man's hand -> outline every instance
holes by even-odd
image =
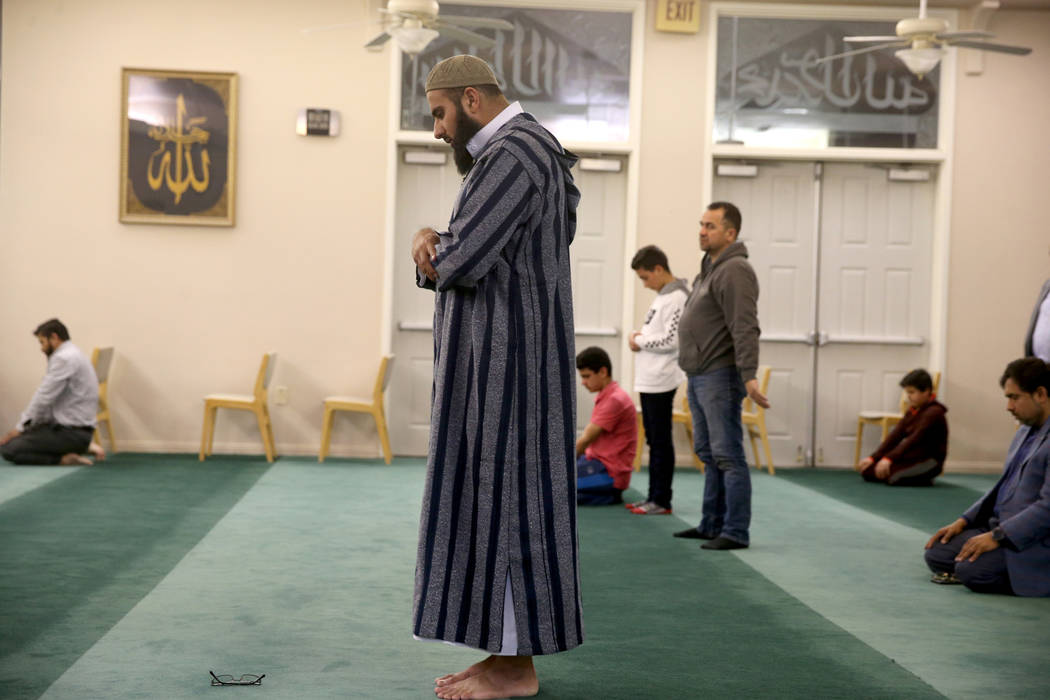
[[[955,561],[965,561],[973,562],[983,553],[999,548],[1000,543],[995,540],[991,532],[987,532],[973,537],[965,542],[959,554],[956,556]]]
[[[436,281],[438,276],[432,262],[436,254],[436,246],[440,239],[436,231],[428,227],[419,230],[414,236],[411,247],[412,258],[417,267],[432,281]]]
[[[856,471],[863,471],[872,465],[875,461],[870,457],[866,457],[859,462],[855,467]]]
[[[770,409],[771,405],[767,397],[762,394],[759,389],[758,379],[752,379],[746,382],[746,389],[748,397],[758,405],[766,409]]]
[[[968,523],[965,519],[960,518],[952,523],[939,529],[930,539],[925,546],[925,549],[929,549],[938,541],[946,544],[953,538],[959,534],[967,527]]]
[[[640,348],[637,344],[635,339],[642,334],[638,331],[633,331],[630,335],[628,339],[629,348],[633,351],[636,352],[640,351]]]
[[[883,480],[887,479],[890,475],[891,461],[887,458],[883,458],[876,464],[875,471],[875,475],[878,479]]]
[[[13,429],[2,437],[0,437],[0,446],[7,444],[11,440],[22,433],[17,429]]]

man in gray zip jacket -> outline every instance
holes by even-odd
[[[695,452],[706,465],[702,518],[699,526],[675,533],[676,537],[708,540],[701,548],[712,550],[748,548],[751,510],[751,482],[745,456],[741,420],[741,402],[746,395],[765,408],[771,407],[769,401],[759,390],[756,374],[758,363],[760,330],[757,318],[758,283],[744,244],[737,241],[741,225],[741,214],[736,206],[727,202],[716,202],[709,205],[702,217],[699,237],[700,247],[706,254],[683,311],[679,332],[679,364],[688,376],[688,397],[693,423]]]

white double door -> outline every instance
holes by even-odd
[[[406,146],[399,149],[395,222],[392,349],[397,357],[387,397],[389,433],[395,455],[426,455],[428,445],[433,374],[433,292],[417,288],[409,249],[413,233],[424,226],[445,229],[462,181],[447,150]],[[626,159],[592,159],[595,169],[574,168],[573,175],[583,198],[577,214],[577,231],[571,250],[577,352],[590,345],[602,346],[610,355],[615,371],[622,367],[624,340],[620,324],[626,260],[624,250],[626,194]],[[593,405],[593,396],[577,384],[577,427],[585,426]]]
[[[720,175],[717,163],[712,198],[737,204],[742,213],[741,240],[745,242],[760,284],[759,321],[762,329],[759,363],[772,366],[769,396],[774,408],[766,415],[774,462],[778,465],[850,466],[853,462],[858,412],[867,409],[896,410],[901,390],[897,383],[908,370],[926,366],[928,355],[935,172],[927,181],[889,180],[887,167],[854,163],[760,162],[756,174],[741,176]],[[864,453],[874,449],[878,432],[870,430]]]

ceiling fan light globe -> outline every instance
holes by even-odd
[[[921,79],[928,73],[935,69],[944,53],[944,49],[932,48],[909,48],[896,51],[895,54],[907,67],[910,71]]]
[[[399,27],[393,27],[387,31],[394,39],[402,51],[410,55],[418,54],[421,51],[432,41],[439,36],[439,32],[430,28],[422,27],[410,27],[403,26]]]

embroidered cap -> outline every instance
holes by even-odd
[[[498,86],[498,82],[492,69],[486,61],[471,55],[458,55],[441,61],[430,71],[425,84],[425,92],[440,89],[462,88],[471,86],[490,85]]]

